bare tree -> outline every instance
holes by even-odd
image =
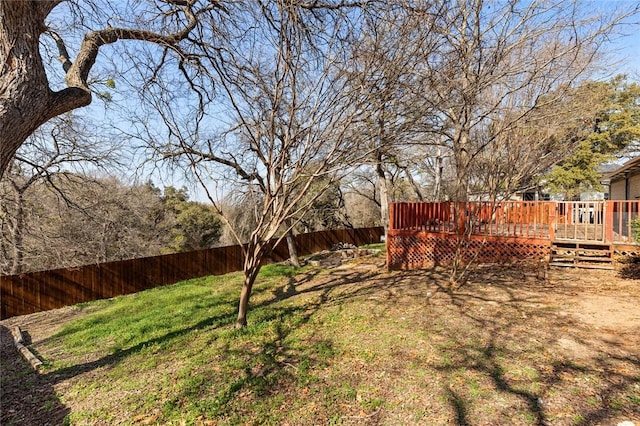
[[[349,138],[349,130],[358,112],[345,89],[345,79],[342,73],[345,49],[341,43],[352,31],[348,14],[340,8],[307,8],[288,1],[258,2],[259,7],[246,11],[227,33],[229,39],[226,49],[201,52],[200,61],[210,72],[211,82],[198,81],[216,87],[218,99],[215,106],[201,110],[176,109],[166,101],[173,94],[159,80],[144,93],[157,109],[164,124],[162,134],[153,126],[147,127],[139,139],[154,141],[153,151],[182,168],[188,165],[239,244],[243,244],[245,277],[240,297],[237,326],[245,327],[251,292],[263,259],[269,252],[272,239],[282,239],[327,188],[348,170],[348,165],[363,154]],[[232,191],[242,195],[254,225],[246,240],[226,210],[224,201]]]
[[[424,134],[419,133],[417,120],[428,113],[429,106],[422,102],[422,97],[413,96],[420,79],[419,70],[424,64],[421,59],[433,52],[436,46],[428,26],[433,19],[426,20],[401,2],[382,5],[379,10],[371,6],[371,12],[365,16],[360,36],[351,43],[351,59],[347,68],[353,97],[363,105],[361,118],[352,131],[372,153],[367,163],[376,175],[375,189],[377,193],[373,199],[380,206],[381,222],[387,231],[389,216],[388,206],[390,201],[398,201],[393,196],[394,179],[401,175],[414,189],[416,199],[422,199],[422,193],[415,181],[411,169],[415,143],[419,140],[424,144]],[[443,3],[439,6],[443,14],[447,6]]]
[[[473,179],[473,172],[479,170],[495,150],[511,160],[530,161],[549,141],[542,141],[533,147],[521,144],[519,148],[532,148],[526,155],[515,147],[501,145],[514,143],[510,138],[542,121],[534,113],[562,101],[569,90],[593,71],[606,42],[622,23],[640,10],[640,6],[633,5],[626,10],[605,11],[587,7],[579,1],[557,2],[542,0],[497,2],[478,0],[460,0],[452,2],[411,2],[406,5],[407,16],[401,26],[394,25],[391,34],[404,43],[395,50],[411,52],[412,71],[405,78],[413,84],[399,86],[398,95],[391,97],[397,103],[404,99],[413,105],[414,109],[393,105],[392,111],[407,110],[400,122],[422,137],[422,143],[441,147],[443,156],[449,157],[454,168],[455,183],[451,199],[463,202],[468,200],[473,186],[486,187],[484,180]],[[386,57],[384,46],[374,45],[373,52],[380,52],[374,62],[379,70],[392,71],[403,55]],[[471,228],[465,225],[465,215],[456,208],[459,248],[463,248],[464,236]],[[366,89],[384,102],[389,98],[379,91],[379,72],[364,74],[375,82]],[[378,125],[378,129],[393,130],[388,121],[386,126]],[[403,117],[413,117],[416,121],[408,121]]]
[[[71,193],[84,185],[78,173],[90,170],[94,171],[105,165],[117,166],[116,143],[105,143],[105,139],[92,137],[85,122],[71,114],[58,117],[45,127],[41,128],[28,138],[15,157],[5,177],[0,183],[0,233],[2,237],[0,244],[2,263],[0,270],[5,273],[16,274],[22,272],[29,261],[25,261],[25,253],[29,251],[25,245],[25,233],[34,227],[29,226],[29,216],[38,216],[34,211],[34,194],[30,194],[35,185],[46,185],[52,193],[67,204],[73,204]]]
[[[481,0],[461,0],[453,3],[443,12],[430,13],[434,6],[428,4],[415,12],[433,17],[435,24],[428,24],[427,29],[440,47],[423,58],[426,64],[434,65],[422,67],[425,77],[422,89],[426,101],[436,113],[428,116],[426,125],[451,151],[457,174],[455,200],[462,201],[468,200],[470,181],[470,170],[476,158],[496,140],[525,120],[537,109],[561,100],[568,89],[593,71],[607,38],[612,35],[620,24],[640,10],[637,5],[628,10],[600,11],[590,8],[578,1],[565,2],[533,1],[486,2]]]
[[[19,205],[10,182],[24,182],[10,170],[0,186],[0,274],[11,274],[164,254],[216,246],[221,226],[219,218],[209,206],[184,199],[177,200],[171,188],[165,188],[165,195],[151,184],[125,184],[117,178],[82,174],[50,174],[48,178],[36,180],[20,195]]]
[[[103,177],[107,169],[112,172],[122,168],[122,159],[117,137],[76,114],[69,113],[57,117],[34,132],[20,148],[4,178],[0,182],[0,274],[17,274],[22,272],[160,254],[170,252],[211,247],[217,243],[220,227],[219,220],[210,207],[188,201],[185,190],[165,189],[165,194],[151,185],[128,185],[113,177]]]
[[[470,171],[472,192],[485,194],[490,200],[498,200],[508,198],[517,190],[528,186],[535,187],[543,184],[539,180],[556,164],[572,154],[584,138],[593,128],[596,114],[607,102],[607,92],[604,84],[597,84],[586,82],[574,88],[562,88],[561,102],[546,102],[545,98],[554,99],[559,96],[555,93],[550,93],[541,97],[540,106],[523,118],[514,123],[507,129],[502,129],[502,123],[495,123],[500,133],[493,136],[493,126],[488,126],[486,135],[477,135],[483,140],[487,140],[487,148],[477,154]],[[514,111],[506,116],[505,120],[509,121],[512,115],[519,115],[520,111],[514,107]]]
[[[578,111],[579,122],[571,128],[566,129],[564,135],[558,135],[568,143],[568,153],[543,177],[551,194],[563,194],[567,198],[579,197],[582,192],[591,191],[601,191],[601,166],[617,157],[631,156],[638,153],[638,145],[640,141],[640,85],[627,81],[625,76],[619,75],[608,81],[592,81],[586,82],[576,89],[581,99],[567,104]]]

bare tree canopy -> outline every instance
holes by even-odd
[[[168,64],[177,73],[192,81],[195,74],[210,71],[211,64],[201,62],[201,52],[219,52],[215,66],[225,68],[224,53],[240,48],[230,31],[256,11],[269,9],[267,1],[153,0],[135,2],[54,0],[0,0],[0,37],[2,70],[0,76],[0,177],[4,172],[17,149],[34,130],[54,116],[88,105],[99,79],[95,69],[101,52],[107,52],[107,61],[119,62],[123,67],[148,66],[150,78]],[[292,0],[284,3],[288,9],[322,15],[317,12],[363,7],[380,18],[390,11],[404,10],[403,16],[415,26],[413,31],[404,22],[402,30],[389,31],[372,19],[374,25],[358,24],[361,31],[379,39],[378,29],[403,43],[375,42],[378,57],[395,60],[396,69],[408,64],[405,59],[422,59],[423,66],[415,65],[416,71],[429,79],[429,90],[420,89],[442,112],[438,117],[450,122],[440,130],[445,139],[466,143],[468,130],[487,120],[495,107],[517,96],[533,98],[547,88],[576,77],[599,51],[617,24],[637,12],[637,6],[609,11],[578,1],[490,2],[471,0],[451,2],[383,2],[378,10],[375,2],[316,1],[310,2]],[[148,56],[135,54],[118,57],[112,47],[121,41],[137,46],[144,42],[157,48],[152,62],[142,63]],[[456,154],[456,165],[464,169],[468,160],[465,147]],[[499,78],[505,90],[495,92],[495,83]],[[52,64],[59,61],[57,72],[52,71]],[[420,51],[425,45],[439,48]],[[390,50],[404,53],[400,58]],[[203,96],[211,96],[211,92],[201,91]],[[486,98],[492,90],[493,101]],[[393,72],[378,74],[392,77]],[[343,19],[355,18],[344,13]]]
[[[138,92],[141,102],[129,113],[133,120],[128,136],[139,146],[146,147],[143,156],[170,166],[183,175],[190,171],[190,177],[198,182],[227,225],[227,230],[238,244],[244,244],[245,277],[238,320],[239,327],[246,324],[247,305],[253,283],[273,238],[283,238],[317,205],[316,201],[363,155],[350,137],[349,130],[360,112],[351,95],[343,69],[346,58],[345,42],[351,38],[358,11],[345,3],[334,3],[342,7],[332,8],[315,1],[312,5],[287,1],[231,3],[225,13],[238,18],[219,24],[224,33],[223,49],[204,43],[193,50],[192,63],[197,64],[197,72],[177,74],[166,68],[158,70],[144,65],[135,68],[135,80],[148,82]],[[228,208],[230,198],[248,208],[242,214],[251,229],[247,229],[235,219],[236,211]],[[157,52],[148,51],[142,64],[152,63]]]
[[[424,58],[428,66],[424,67],[424,99],[435,113],[426,117],[426,130],[433,133],[451,153],[456,168],[457,180],[454,198],[465,201],[469,194],[470,170],[476,158],[486,150],[496,138],[510,131],[540,108],[559,102],[571,87],[592,75],[608,39],[626,19],[637,14],[640,6],[615,10],[594,9],[579,1],[563,2],[544,1],[524,2],[487,2],[479,0],[466,0],[453,3],[442,13],[425,4],[424,21],[434,20],[428,27],[440,46]]]
[[[101,51],[118,41],[140,41],[155,45],[162,51],[155,62],[147,65],[159,71],[166,62],[173,61],[177,66],[174,72],[187,74],[198,70],[200,65],[194,51],[204,48],[210,50],[224,48],[220,43],[225,37],[226,23],[241,18],[243,14],[265,6],[259,1],[240,2],[211,0],[153,0],[137,2],[120,2],[109,0],[82,2],[71,0],[0,0],[0,62],[2,66],[0,77],[0,177],[4,173],[17,149],[34,130],[53,117],[90,104],[92,100],[92,85],[91,74]],[[324,8],[332,9],[359,4],[333,1],[319,2],[288,1],[290,7],[312,11]],[[50,81],[46,67],[55,56],[64,72],[61,81]]]
[[[50,118],[92,103],[90,74],[102,47],[123,40],[138,40],[158,44],[167,54],[179,57],[181,61],[186,61],[188,56],[188,46],[198,41],[190,37],[205,15],[215,19],[225,10],[220,2],[172,0],[151,2],[143,5],[137,2],[128,2],[125,6],[109,1],[84,4],[61,0],[27,0],[23,1],[1,0],[0,5],[0,37],[2,70],[0,76],[0,177],[4,173],[17,149],[34,130]],[[64,82],[49,81],[45,67],[50,58],[42,57],[43,45],[48,43],[54,49],[64,71]],[[56,13],[63,13],[57,9],[64,8],[68,22],[50,22],[49,18],[56,7]],[[76,46],[67,46],[67,41],[74,42],[80,40]]]

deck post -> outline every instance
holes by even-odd
[[[555,227],[557,222],[558,212],[559,207],[557,202],[553,202],[553,204],[550,204],[549,213],[548,226],[549,238],[552,243],[555,239]]]
[[[396,228],[395,217],[395,211],[396,203],[389,203],[389,222],[387,230],[385,237],[386,255],[386,266],[389,270],[392,256],[392,252],[393,248],[390,244],[390,240],[393,232]]]
[[[605,201],[604,216],[604,238],[606,243],[613,243],[613,227],[614,211],[614,207],[615,201],[609,201]]]

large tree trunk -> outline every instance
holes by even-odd
[[[3,176],[17,150],[27,137],[36,129],[51,118],[79,107],[87,105],[91,102],[90,91],[77,87],[68,88],[54,93],[49,86],[39,49],[39,37],[46,29],[44,22],[47,15],[61,0],[50,1],[42,0],[0,0],[0,61],[2,68],[0,75],[0,177]]]
[[[2,67],[0,75],[0,177],[3,176],[18,148],[32,132],[51,118],[90,104],[92,99],[87,79],[97,57],[100,47],[121,40],[141,40],[165,46],[174,45],[187,38],[198,22],[198,14],[193,11],[191,2],[173,1],[175,16],[182,16],[182,26],[172,33],[158,33],[144,29],[117,28],[109,26],[102,30],[87,32],[72,63],[63,40],[55,34],[50,33],[57,45],[60,60],[66,73],[65,80],[67,87],[57,92],[51,91],[40,54],[39,38],[47,29],[44,21],[54,7],[66,0],[0,0],[0,63]]]
[[[468,136],[464,133],[458,136],[458,143],[454,153],[456,164],[456,170],[455,203],[456,201],[455,213],[457,225],[457,233],[459,237],[465,234],[466,228],[466,203],[469,197],[469,175],[470,157],[468,151]]]

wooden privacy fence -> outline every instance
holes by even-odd
[[[118,261],[68,268],[0,277],[0,319],[52,309],[84,302],[127,294],[188,279],[211,275],[219,275],[242,270],[244,260],[241,246],[230,246],[158,256]],[[340,242],[361,245],[379,242],[384,230],[380,227],[373,228],[349,229],[322,231],[296,235],[296,244],[299,255],[306,255],[328,249]],[[285,240],[272,249],[266,261],[282,261],[290,258]]]

